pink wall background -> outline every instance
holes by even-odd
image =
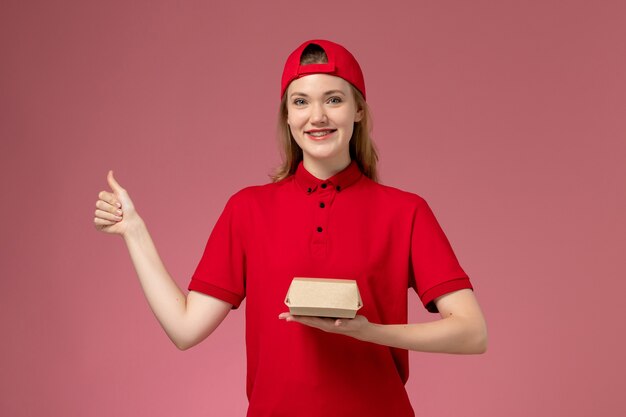
[[[407,387],[418,416],[622,416],[626,411],[622,392],[625,367],[622,299],[625,290],[626,206],[626,6],[620,1],[393,1],[377,2],[319,0],[315,2],[3,1],[0,7],[0,167],[2,171],[0,316],[3,338],[0,348],[0,416],[243,416],[246,408],[243,309],[232,312],[215,334],[195,348],[181,353],[169,340],[150,311],[121,238],[96,232],[92,222],[98,192],[106,187],[106,170],[113,169],[146,221],[168,270],[185,290],[209,234],[229,195],[246,185],[267,183],[267,173],[279,162],[274,133],[281,70],[286,55],[305,39],[320,37],[342,42],[356,55],[364,69],[384,183],[418,193],[429,201],[474,285],[489,326],[490,342],[487,354],[476,356],[411,353],[411,376]],[[411,321],[434,320],[411,292]]]

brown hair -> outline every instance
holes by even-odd
[[[357,109],[363,109],[363,117],[359,122],[355,122],[352,136],[349,143],[350,156],[357,164],[363,174],[374,181],[378,182],[378,174],[377,169],[378,153],[371,136],[372,120],[368,105],[358,89],[350,84]],[[287,91],[284,92],[279,108],[277,133],[282,162],[280,166],[270,176],[273,182],[278,182],[295,173],[299,164],[303,159],[303,152],[292,136],[287,120],[288,113],[287,106]],[[301,64],[310,64],[327,63],[327,55],[319,45],[311,44],[304,49],[301,59]]]

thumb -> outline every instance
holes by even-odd
[[[124,191],[124,190],[118,182],[114,179],[112,170],[110,170],[107,175],[107,180],[109,185],[114,192],[119,192]]]

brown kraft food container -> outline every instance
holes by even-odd
[[[355,318],[357,311],[363,306],[356,280],[323,278],[294,277],[290,286],[284,303],[289,307],[291,315],[316,316],[321,317],[344,318]]]

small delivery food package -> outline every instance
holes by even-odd
[[[294,277],[291,283],[286,296],[285,303],[289,308],[291,314],[296,315],[341,318],[354,318],[357,311],[363,306],[356,280],[321,278],[316,278]]]

